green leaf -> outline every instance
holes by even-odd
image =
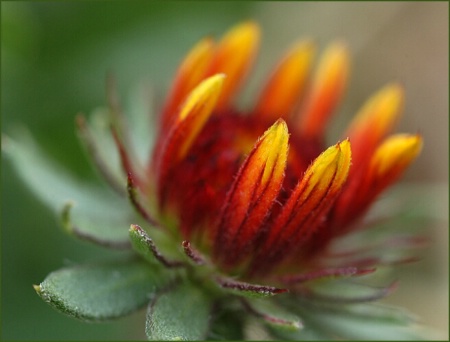
[[[146,326],[146,334],[150,340],[202,340],[207,336],[210,326],[210,319],[212,308],[212,302],[208,295],[194,284],[185,281],[170,288],[154,297],[148,308]]]
[[[130,89],[125,102],[125,107],[126,117],[131,134],[131,142],[138,159],[146,162],[150,155],[156,138],[155,129],[156,116],[155,111],[154,94],[150,86],[144,83],[140,83]]]
[[[356,282],[352,279],[324,279],[311,282],[308,286],[298,290],[301,295],[311,301],[338,305],[348,303],[358,303],[374,301],[382,298],[393,292],[397,286],[397,282],[393,282],[382,287],[378,287],[363,283]]]
[[[214,311],[211,324],[211,328],[207,337],[205,338],[208,340],[244,340],[244,321],[243,316],[245,313],[240,310],[233,309],[220,307],[220,309]]]
[[[117,318],[131,313],[145,306],[153,294],[168,283],[169,278],[162,268],[152,267],[146,262],[132,258],[127,260],[114,261],[64,268],[49,274],[45,280],[35,289],[42,299],[59,311],[75,318],[88,321],[99,321]]]
[[[18,141],[2,137],[2,147],[12,163],[18,174],[38,198],[62,218],[64,228],[70,233],[82,238],[108,247],[129,248],[128,229],[130,222],[140,222],[134,211],[128,204],[126,200],[107,188],[79,181],[65,170],[48,158],[28,134],[22,134]]]
[[[302,323],[298,316],[288,311],[284,308],[278,305],[268,298],[262,299],[243,300],[244,305],[250,313],[261,319],[263,323],[275,329],[278,329],[292,331],[296,331],[302,328]]]
[[[186,263],[176,260],[171,260],[167,258],[162,254],[160,252],[153,241],[143,229],[139,225],[132,224],[130,228],[129,233],[130,238],[133,249],[146,260],[153,264],[163,265],[166,267],[177,267],[186,266]]]
[[[126,130],[121,133],[126,135],[129,146],[136,155],[137,159],[146,163],[151,153],[155,138],[154,125],[151,120],[156,116],[153,112],[153,100],[151,94],[150,87],[143,84],[139,84],[131,88],[126,97],[126,107],[122,108],[115,84],[116,80],[112,76],[108,78],[108,91],[112,92],[106,95],[113,98],[114,108],[108,108],[108,106],[97,107],[88,115],[87,130],[82,128],[78,133],[83,143],[90,142],[94,143],[96,150],[97,156],[104,164],[111,174],[113,181],[122,180],[123,174],[122,166],[117,148],[111,133],[111,127],[117,120],[119,115],[121,125],[121,129]],[[89,132],[90,137],[86,137],[85,132]],[[116,113],[111,113],[111,109],[117,111]],[[93,141],[89,141],[91,137]]]
[[[107,181],[118,194],[125,195],[125,185],[123,184],[124,174],[117,147],[114,141],[111,129],[112,124],[109,110],[105,108],[95,108],[87,120],[82,114],[77,116],[75,121],[77,130],[77,136],[84,147],[91,162],[96,170],[100,173],[100,177]]]
[[[275,337],[292,340],[318,340],[338,339],[345,340],[416,340],[425,339],[422,331],[416,326],[412,324],[414,321],[412,317],[404,311],[399,309],[379,304],[365,303],[367,304],[338,305],[334,304],[330,305],[317,305],[307,301],[293,299],[289,302],[285,300],[285,304],[291,310],[299,315],[304,323],[304,329],[297,332],[286,332],[270,330]]]
[[[424,339],[417,331],[410,326],[406,326],[401,322],[393,320],[380,319],[376,317],[366,316],[361,316],[348,312],[343,312],[331,312],[315,313],[311,319],[318,325],[320,324],[325,330],[330,332],[334,335],[341,337],[341,339],[360,340],[413,340]]]

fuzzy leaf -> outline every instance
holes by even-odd
[[[150,155],[155,139],[155,124],[154,126],[155,113],[154,94],[150,86],[142,83],[131,88],[126,98],[125,105],[126,118],[128,123],[130,132],[132,132],[131,138],[133,147],[138,159],[145,161]]]
[[[320,303],[340,304],[353,303],[358,303],[374,301],[383,298],[395,290],[397,286],[397,281],[382,287],[377,287],[362,283],[355,282],[350,279],[340,279],[336,280],[320,281],[311,283],[311,285],[300,290],[299,291],[300,295],[312,301]]]
[[[275,329],[279,329],[291,331],[296,331],[302,328],[302,323],[298,316],[286,310],[269,299],[253,299],[251,300],[243,301],[244,305],[248,311],[263,321],[263,323],[270,326]]]
[[[110,114],[108,109],[99,107],[92,111],[87,120],[80,114],[76,119],[76,125],[78,136],[81,142],[85,147],[89,157],[96,167],[97,171],[100,171],[101,176],[107,180],[118,192],[124,194],[125,188],[123,181],[124,174],[117,149],[111,131],[111,127],[112,123]]]
[[[39,199],[61,217],[64,228],[70,233],[80,238],[106,246],[120,248],[129,248],[128,233],[129,222],[140,222],[134,211],[124,200],[108,189],[97,185],[92,185],[78,180],[47,157],[28,134],[22,134],[18,141],[2,137],[3,148],[16,170],[18,174]],[[124,177],[124,187],[127,182]]]
[[[210,318],[212,307],[211,299],[199,288],[192,284],[187,282],[179,283],[154,297],[148,308],[146,326],[146,334],[150,340],[199,340],[203,339],[207,336],[210,326]]]
[[[154,131],[152,123],[152,116],[154,116],[152,105],[153,99],[151,89],[147,86],[143,84],[139,84],[131,88],[128,94],[126,94],[125,108],[121,107],[119,96],[116,89],[115,80],[109,77],[108,81],[109,91],[114,94],[107,94],[114,97],[114,100],[116,113],[111,113],[111,108],[106,107],[99,107],[92,111],[88,118],[88,125],[99,156],[114,178],[118,179],[122,179],[123,173],[122,167],[116,145],[111,133],[111,127],[117,120],[117,115],[120,115],[120,122],[125,126],[121,128],[126,129],[127,138],[130,138],[129,142],[138,159],[145,161],[150,154],[154,140]],[[86,141],[82,134],[80,134],[81,141]],[[133,133],[128,137],[128,132]]]
[[[133,258],[128,260],[114,261],[84,265],[66,268],[50,273],[40,285],[35,287],[36,292],[40,295],[43,300],[59,311],[75,318],[88,321],[99,321],[117,318],[131,313],[145,306],[153,293],[167,284],[169,278],[161,268],[152,267],[147,263]]]
[[[350,340],[417,340],[424,339],[423,333],[413,325],[414,319],[408,314],[402,310],[392,307],[376,304],[328,305],[318,305],[305,301],[294,300],[289,302],[285,302],[292,311],[297,313],[301,317],[304,323],[304,329],[296,332],[280,331],[271,330],[272,335],[278,338],[289,340],[327,340],[331,339]]]
[[[132,224],[129,231],[129,234],[133,249],[145,259],[153,264],[161,264],[167,267],[176,267],[185,266],[185,264],[180,261],[167,259],[164,255],[162,255],[153,241],[148,235],[140,226]]]
[[[244,340],[244,321],[242,318],[243,312],[237,310],[223,309],[219,312],[215,312],[215,314],[212,318],[212,324],[211,329],[206,339],[209,340],[226,340],[228,341],[233,340],[235,341],[240,340]]]

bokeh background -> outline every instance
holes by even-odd
[[[147,82],[155,87],[155,106],[161,104],[177,63],[197,40],[207,34],[219,36],[232,25],[243,20],[254,19],[261,24],[263,32],[261,51],[251,78],[240,100],[244,107],[257,92],[269,68],[289,45],[299,37],[306,36],[315,38],[321,48],[336,38],[347,40],[352,55],[352,70],[349,88],[330,131],[331,143],[367,96],[389,81],[400,81],[407,91],[405,114],[399,125],[398,131],[421,132],[425,142],[423,153],[403,179],[403,184],[414,184],[416,200],[428,203],[433,221],[428,228],[432,245],[424,254],[421,262],[399,268],[400,289],[387,300],[402,305],[421,317],[422,322],[436,329],[441,339],[448,339],[448,117],[448,70],[449,14],[447,2],[247,2],[182,1],[13,2],[1,1],[1,131],[11,135],[16,125],[25,125],[53,158],[57,159],[81,179],[91,179],[94,175],[75,137],[73,123],[75,114],[80,111],[87,112],[104,103],[104,81],[106,72],[113,71],[117,77],[121,95],[125,96],[139,81]],[[60,230],[56,219],[21,183],[6,160],[2,158],[1,190],[2,200],[1,231],[2,254],[1,281],[1,327],[2,340],[22,340],[143,339],[144,316],[142,312],[116,322],[101,324],[85,324],[62,316],[40,300],[30,285],[38,283],[51,271],[66,265],[105,256],[109,252],[73,240]]]

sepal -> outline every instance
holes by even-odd
[[[233,279],[220,276],[217,276],[215,279],[218,285],[223,289],[232,294],[244,297],[253,298],[258,298],[271,297],[280,294],[285,293],[290,291],[287,289],[270,286],[254,284],[240,281],[237,281]]]
[[[250,314],[255,316],[263,322],[263,324],[267,325],[274,329],[286,330],[291,331],[296,331],[302,329],[303,325],[300,319],[297,315],[293,314],[274,302],[269,299],[258,299],[243,299],[242,303],[244,307]]]
[[[143,229],[139,226],[135,224],[132,224],[129,230],[129,234],[131,243],[134,250],[146,260],[151,263],[155,263],[155,262],[168,268],[174,268],[186,266],[184,262],[176,260],[169,259],[162,254],[157,247],[153,241]]]

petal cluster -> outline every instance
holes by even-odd
[[[254,63],[260,40],[260,29],[255,22],[246,22],[233,28],[217,43],[210,37],[199,41],[180,64],[160,117],[157,141],[150,161],[145,169],[144,186],[137,185],[155,206],[152,216],[166,228],[183,240],[183,248],[192,254],[193,248],[204,254],[223,272],[246,278],[261,278],[313,269],[316,261],[334,239],[354,229],[362,216],[381,192],[398,179],[420,152],[423,139],[418,135],[400,134],[390,135],[403,107],[403,88],[397,84],[387,84],[365,102],[338,143],[328,146],[326,138],[328,124],[345,92],[350,66],[349,52],[345,44],[337,40],[327,47],[315,66],[316,44],[310,39],[300,40],[291,47],[274,67],[260,93],[254,106],[243,113],[234,108],[233,101]]]

